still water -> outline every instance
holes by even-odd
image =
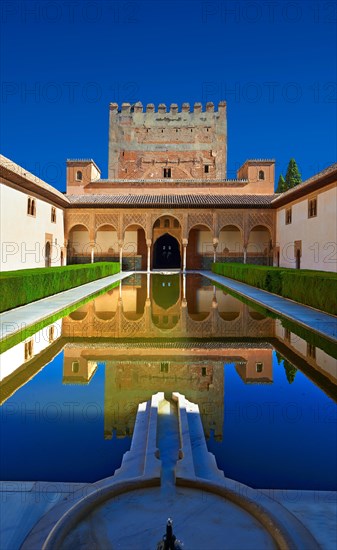
[[[15,346],[1,355],[1,479],[90,482],[109,476],[120,466],[123,454],[129,449],[138,404],[158,391],[164,391],[167,396],[177,390],[199,406],[208,446],[226,476],[258,488],[337,490],[337,399],[336,358],[331,356],[329,348],[314,346],[291,330],[280,320],[237,299],[199,275],[159,275],[135,275],[37,333],[34,337]]]

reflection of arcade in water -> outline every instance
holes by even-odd
[[[238,337],[271,337],[274,333],[274,320],[257,312],[224,291],[215,287],[207,280],[197,275],[189,275],[187,279],[179,274],[171,275],[158,275],[147,276],[143,275],[134,276],[131,280],[92,301],[66,317],[63,322],[63,333],[64,337],[145,338],[178,338],[191,337],[195,338]]]
[[[63,385],[90,385],[99,365],[104,364],[104,437],[109,440],[114,432],[119,436],[131,434],[138,404],[149,399],[152,394],[163,391],[168,395],[175,391],[185,394],[188,400],[199,404],[206,435],[221,439],[224,408],[224,364],[235,371],[244,384],[271,384],[273,380],[272,348],[276,349],[287,362],[288,380],[292,380],[298,368],[303,371],[330,396],[335,395],[337,380],[337,361],[321,349],[314,347],[282,326],[280,321],[265,317],[198,276],[188,276],[187,280],[179,275],[145,277],[138,275],[128,279],[125,284],[104,294],[1,354],[0,385],[0,404],[5,402],[32,379],[63,350]]]

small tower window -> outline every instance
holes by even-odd
[[[168,373],[169,371],[169,362],[161,362],[160,367],[160,372],[163,373]]]
[[[171,168],[164,168],[163,173],[163,177],[166,178],[171,178]]]
[[[263,170],[260,170],[259,173],[259,180],[265,180],[265,174]]]
[[[257,362],[256,365],[256,372],[258,373],[262,373],[263,371],[263,363],[261,362]]]
[[[53,207],[51,209],[51,221],[52,223],[56,223],[56,209],[57,208]]]
[[[205,164],[207,165],[204,165],[204,173],[209,173],[209,165]]]
[[[82,171],[78,170],[76,173],[76,180],[78,181],[82,181],[83,177]]]
[[[77,373],[79,372],[79,363],[78,361],[74,361],[73,363],[72,361],[72,373],[76,374]]]

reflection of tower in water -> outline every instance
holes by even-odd
[[[106,361],[105,376],[104,421],[104,435],[107,439],[112,437],[113,432],[122,437],[128,434],[132,434],[138,405],[150,398],[152,394],[162,391],[169,396],[175,391],[182,393],[188,398],[198,403],[206,436],[213,432],[215,438],[222,439],[223,411],[224,379],[223,359],[219,358],[214,359],[201,356],[190,358],[191,352],[186,353],[189,357],[176,355],[178,350],[166,350],[165,355],[159,356],[160,350],[153,357],[144,350],[145,356],[134,357],[135,351],[130,350],[130,355]]]

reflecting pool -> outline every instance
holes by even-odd
[[[0,408],[1,412],[1,479],[90,482],[109,476],[120,466],[123,454],[129,449],[138,405],[160,390],[168,395],[177,390],[199,406],[208,446],[226,476],[258,488],[268,488],[337,490],[337,363],[335,350],[329,342],[306,340],[302,330],[249,303],[244,302],[200,275],[148,275],[134,274],[118,286],[84,304],[5,352],[1,356]]]

